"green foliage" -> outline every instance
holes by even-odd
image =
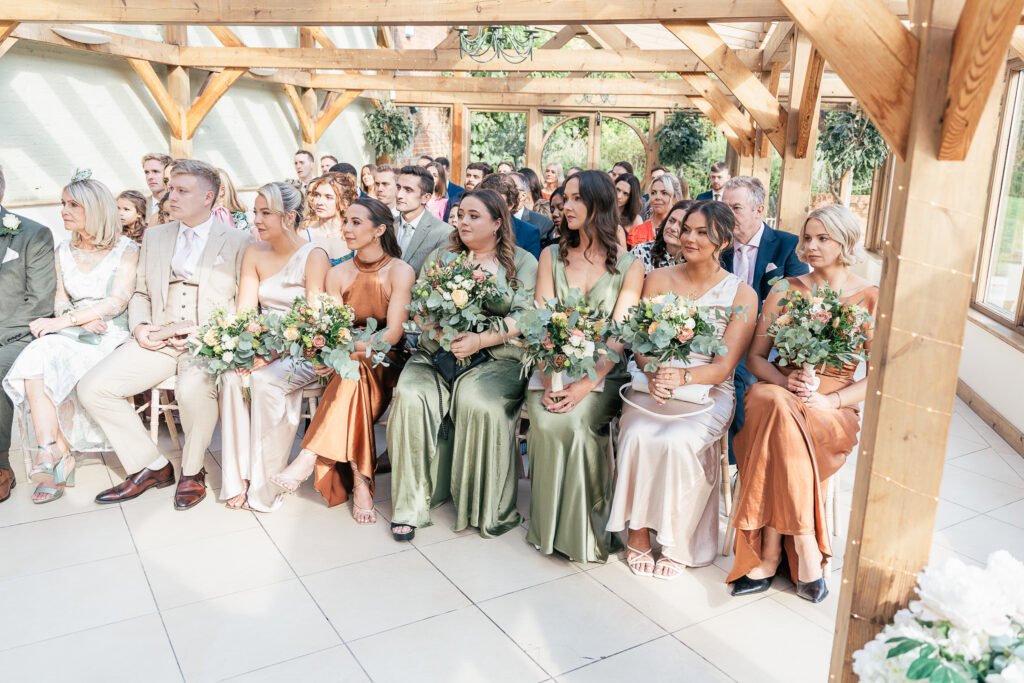
[[[624,160],[632,164],[636,176],[643,185],[646,172],[646,153],[643,141],[631,127],[622,121],[605,116],[599,129],[601,133],[600,165],[603,170],[610,171],[614,163]],[[643,121],[639,118],[635,123]]]
[[[414,138],[414,127],[412,121],[404,112],[400,111],[389,102],[379,105],[365,115],[365,138],[374,149],[377,157],[397,158],[402,152],[410,146]]]
[[[526,141],[526,114],[515,112],[473,112],[471,117],[470,152],[472,161],[482,161],[494,166],[503,160],[512,159],[518,168],[525,165]]]
[[[542,165],[546,167],[549,163],[560,163],[566,172],[571,166],[588,167],[588,138],[589,122],[587,116],[580,116],[564,123],[556,129],[546,143],[542,155]],[[545,133],[562,117],[556,116],[545,117]]]
[[[858,187],[870,186],[874,170],[884,162],[890,150],[876,127],[862,111],[852,110],[835,110],[825,112],[817,149],[821,159],[825,165],[825,172],[833,193],[838,199],[838,186],[845,175],[852,172],[854,185]]]
[[[702,116],[687,112],[675,107],[664,124],[655,134],[655,140],[659,145],[658,159],[660,164],[673,168],[682,167],[699,155],[711,135],[713,127],[708,119]]]

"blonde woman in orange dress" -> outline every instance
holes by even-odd
[[[733,526],[737,529],[734,566],[727,579],[735,596],[767,591],[785,555],[798,596],[817,603],[829,594],[822,571],[832,552],[824,517],[824,492],[829,478],[838,472],[857,443],[860,417],[858,405],[865,398],[867,379],[854,380],[855,366],[829,367],[817,374],[821,385],[813,387],[814,378],[802,370],[769,362],[773,342],[766,332],[771,322],[782,313],[783,288],[776,287],[764,304],[755,338],[747,356],[747,368],[760,380],[747,391],[745,399],[746,422],[734,440],[741,487]],[[853,214],[844,206],[832,205],[814,210],[806,220],[796,253],[814,270],[809,274],[786,279],[791,289],[807,294],[826,283],[841,295],[844,304],[858,304],[874,315],[879,288],[848,270],[861,259],[860,226]]]
[[[347,210],[343,236],[355,257],[329,270],[325,290],[334,298],[355,308],[356,326],[363,327],[369,319],[374,319],[379,329],[387,328],[384,338],[397,348],[389,356],[389,365],[374,367],[366,355],[365,343],[357,342],[353,359],[360,361],[359,382],[332,376],[302,444],[302,449],[294,461],[271,481],[286,493],[294,493],[301,482],[315,472],[314,485],[330,507],[346,502],[349,495],[353,495],[353,516],[359,524],[373,524],[376,520],[373,505],[376,448],[373,425],[388,407],[402,365],[404,332],[415,274],[411,266],[402,261],[390,209],[377,199],[358,198]],[[316,370],[326,376],[333,373],[329,368]]]

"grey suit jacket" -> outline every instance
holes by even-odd
[[[35,319],[53,316],[56,280],[54,245],[53,235],[47,227],[21,216],[17,216],[20,222],[16,234],[0,236],[0,301],[0,347],[22,340],[30,340],[29,323]],[[0,222],[6,215],[15,215],[0,206]]]
[[[217,307],[234,310],[243,255],[253,240],[248,232],[231,228],[218,221],[212,221],[210,233],[198,264],[198,324],[203,325]],[[131,331],[140,323],[161,324],[166,321],[153,319],[163,314],[171,275],[171,261],[180,225],[178,221],[150,228],[145,231],[140,255],[135,289],[128,306],[129,322]]]
[[[441,221],[428,211],[425,210],[407,248],[403,252],[402,259],[413,267],[414,271],[418,273],[425,260],[436,248],[448,245],[452,229],[450,225]],[[397,233],[401,225],[402,220],[401,215],[396,219],[395,228]]]
[[[553,221],[549,218],[541,214],[528,209],[524,209],[522,220],[537,227],[540,232],[540,236],[542,240],[548,236],[553,228]]]

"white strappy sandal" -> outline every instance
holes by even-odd
[[[653,548],[643,551],[637,549],[627,545],[627,555],[626,562],[630,569],[635,575],[643,577],[653,577],[656,565],[655,559],[652,554]],[[634,557],[630,558],[628,552],[638,553]]]

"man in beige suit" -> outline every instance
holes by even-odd
[[[147,229],[143,241],[135,290],[128,307],[132,337],[91,370],[78,384],[78,398],[92,418],[105,432],[128,476],[124,482],[97,495],[97,503],[114,503],[135,498],[148,489],[169,486],[175,482],[173,466],[162,456],[127,398],[147,390],[170,377],[177,376],[176,395],[185,436],[182,457],[182,470],[174,501],[176,510],[188,509],[206,497],[204,458],[218,419],[217,391],[212,377],[186,350],[186,336],[197,323],[204,323],[216,308],[234,309],[242,257],[250,241],[248,232],[233,230],[212,217],[211,211],[219,192],[220,180],[216,168],[197,160],[178,161],[170,175],[168,209],[175,222]],[[193,323],[165,342],[150,337],[164,326],[183,322]]]

